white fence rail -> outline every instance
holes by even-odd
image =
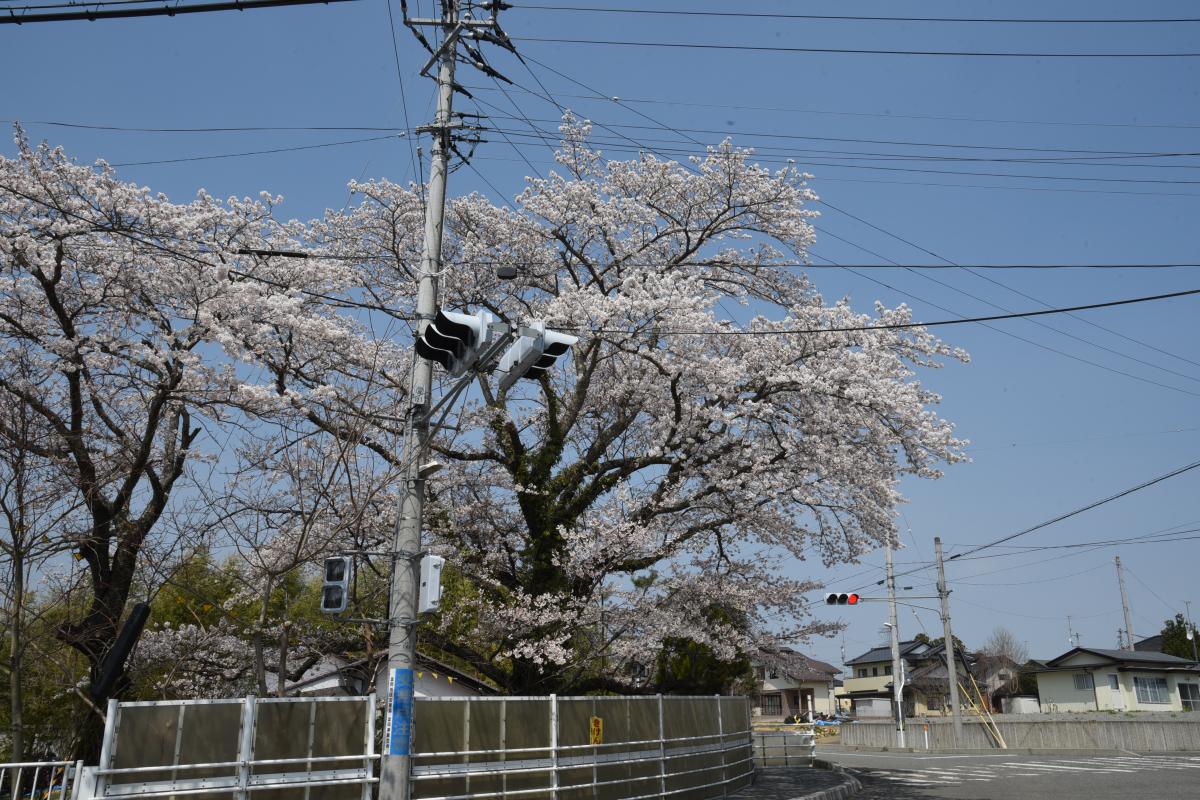
[[[75,796],[83,766],[81,761],[52,761],[48,762],[22,762],[0,763],[0,797],[12,800],[72,800]]]
[[[815,757],[816,737],[814,725],[789,725],[795,730],[777,731],[755,731],[753,735],[754,760],[757,766],[811,766]]]

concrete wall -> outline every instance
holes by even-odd
[[[1190,719],[1191,715],[1127,718],[1093,714],[1081,719],[1048,719],[1043,715],[997,715],[994,719],[1009,749],[1120,750],[1159,752],[1182,751],[1200,751],[1200,718]],[[841,743],[847,746],[886,748],[894,747],[894,729],[891,723],[856,722],[841,725]],[[953,728],[949,720],[914,720],[906,720],[908,746],[924,750],[926,729],[930,749],[954,749]],[[964,721],[964,739],[958,746],[963,749],[998,749],[998,745],[981,723]]]

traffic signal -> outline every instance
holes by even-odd
[[[826,603],[829,605],[857,605],[860,599],[858,593],[830,593],[826,595]]]
[[[473,366],[483,345],[489,341],[491,334],[491,325],[495,319],[489,311],[481,310],[473,314],[465,314],[439,309],[436,318],[427,324],[416,342],[416,351],[422,357],[440,364],[453,376],[460,376]]]
[[[325,613],[340,613],[346,610],[348,606],[349,590],[352,574],[352,558],[348,556],[337,556],[324,559],[323,582],[320,605],[320,610]]]
[[[564,354],[578,341],[578,337],[556,331],[546,329],[544,322],[538,320],[531,322],[529,326],[521,329],[520,336],[502,357],[497,370],[501,374],[500,391],[506,391],[522,377],[536,380],[553,367],[558,358]]]

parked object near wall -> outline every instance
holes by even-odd
[[[1020,695],[1001,698],[1002,713],[1006,714],[1030,714],[1039,713],[1041,710],[1037,696]]]

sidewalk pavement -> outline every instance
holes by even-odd
[[[766,767],[757,769],[755,783],[730,796],[730,800],[843,800],[850,797],[862,787],[859,781],[844,771],[818,759],[817,764],[824,764],[827,768],[813,767]]]

